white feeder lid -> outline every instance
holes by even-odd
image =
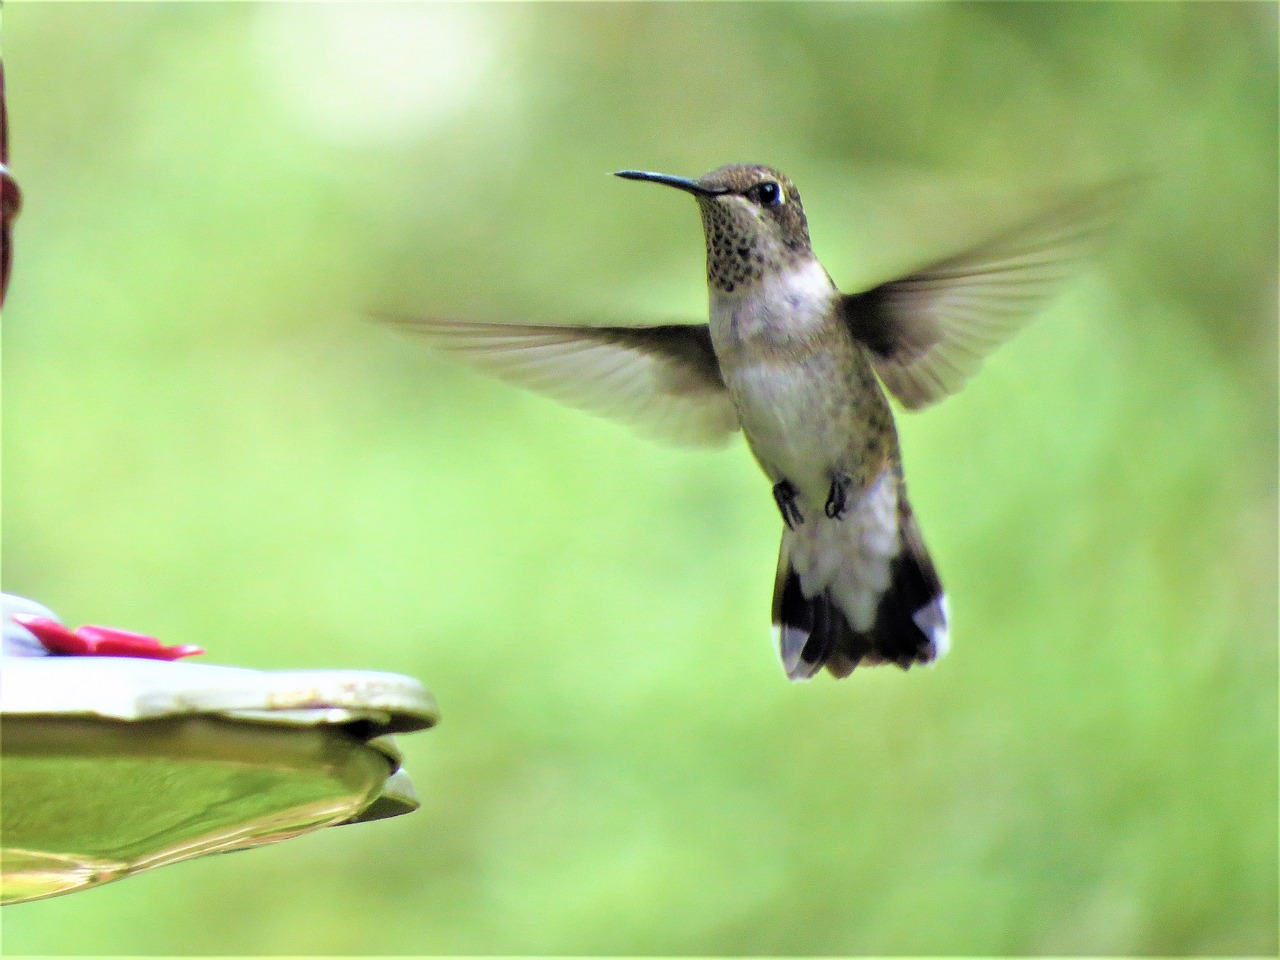
[[[79,890],[189,858],[275,842],[323,827],[409,813],[419,805],[389,734],[428,728],[440,718],[435,700],[416,680],[398,674],[341,670],[264,671],[198,663],[111,657],[0,656],[0,815],[0,903],[30,900]]]

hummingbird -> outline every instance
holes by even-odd
[[[731,164],[694,179],[637,170],[620,170],[615,176],[672,187],[695,198],[705,234],[709,323],[650,326],[571,326],[416,319],[391,321],[460,356],[482,371],[597,414],[621,420],[659,441],[677,445],[722,445],[740,430],[770,485],[783,525],[772,607],[775,642],[787,677],[803,681],[823,670],[843,679],[859,665],[931,663],[949,647],[949,603],[909,502],[890,395],[908,410],[919,410],[957,391],[992,351],[1048,300],[1105,226],[1115,190],[1109,187],[1087,192],[962,251],[858,292],[842,293],[814,253],[800,193],[786,174],[760,164]]]

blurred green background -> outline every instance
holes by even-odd
[[[1276,8],[1273,4],[818,5],[15,5],[4,12],[13,166],[26,193],[4,333],[4,584],[77,622],[109,623],[208,648],[210,663],[386,669],[420,677],[440,698],[444,724],[402,742],[425,805],[415,815],[181,865],[93,891],[6,910],[7,953],[1259,953],[1277,951]],[[506,319],[651,322],[706,318],[700,225],[689,198],[606,177],[623,166],[694,175],[731,160],[774,163],[800,184],[817,250],[843,287],[867,285],[984,237],[1061,188],[1140,170],[1152,180],[1106,251],[957,398],[900,424],[915,507],[952,599],[954,651],[934,670],[860,670],[847,682],[786,683],[770,644],[767,620],[780,520],[743,444],[722,453],[664,451],[617,427],[480,377],[365,319],[375,309]]]

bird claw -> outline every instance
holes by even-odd
[[[847,492],[852,480],[847,474],[837,473],[833,477],[828,497],[824,509],[826,516],[832,519],[841,519],[847,508]]]
[[[796,500],[797,492],[795,488],[789,481],[782,480],[773,487],[773,495],[787,528],[793,530],[804,521]]]

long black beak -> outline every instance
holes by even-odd
[[[692,179],[657,173],[633,170],[624,170],[614,173],[619,177],[631,180],[654,182],[672,187],[700,196],[717,196],[728,191],[723,188],[707,188]]]

